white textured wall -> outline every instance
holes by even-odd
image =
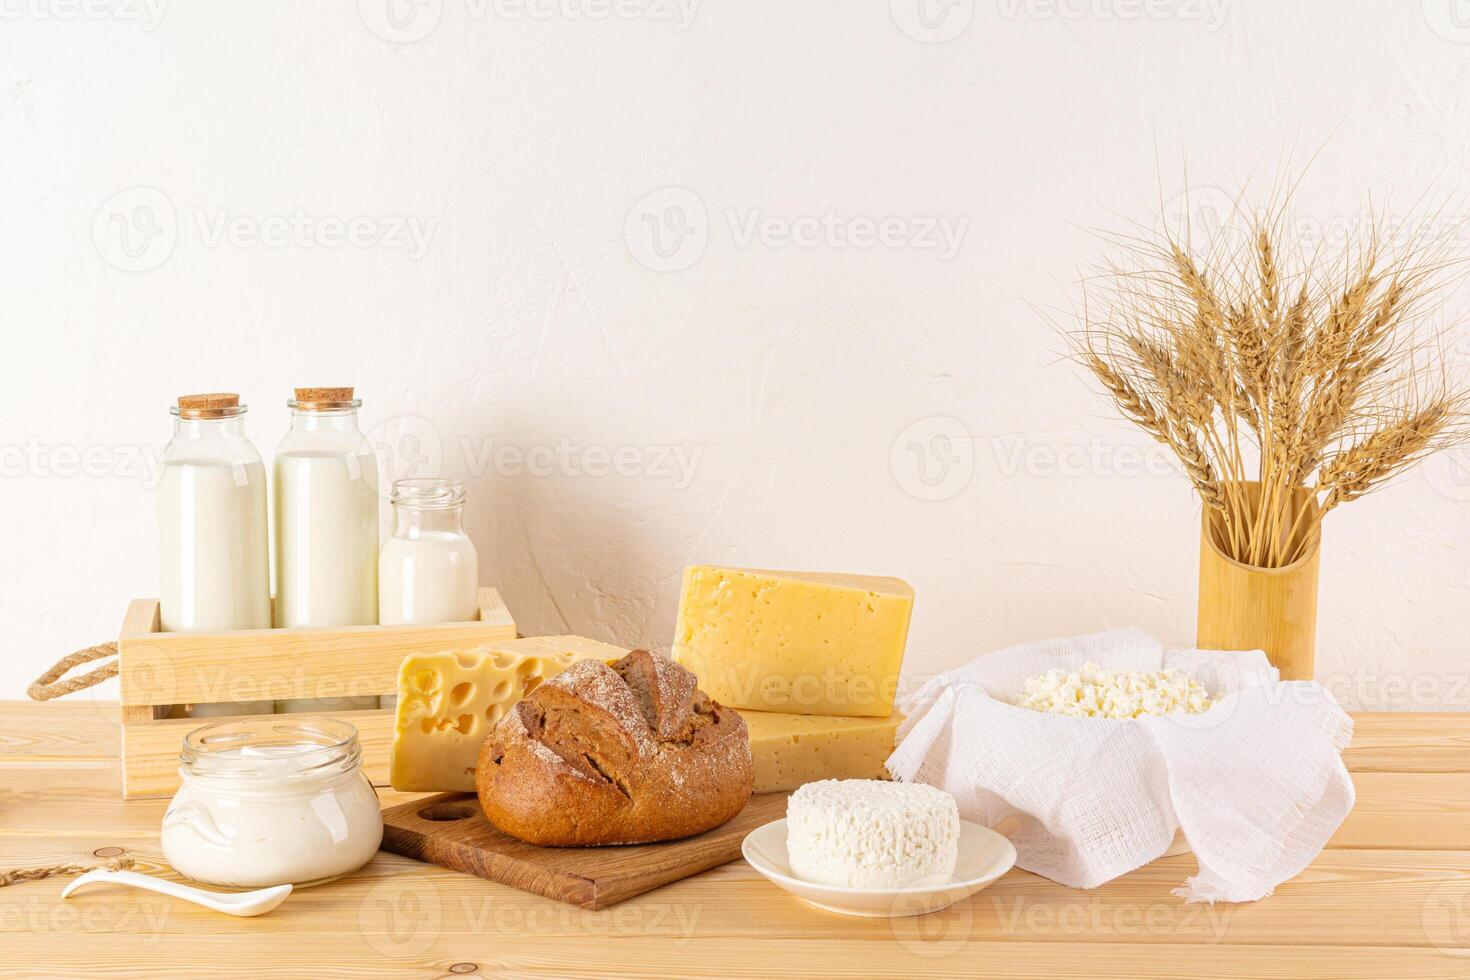
[[[150,459],[169,435],[168,402],[185,390],[239,390],[253,407],[248,430],[267,456],[284,430],[290,386],[354,383],[379,437],[467,479],[483,580],[499,585],[526,632],[574,631],[630,643],[667,644],[681,566],[690,560],[904,575],[919,591],[908,664],[925,674],[1011,641],[1138,623],[1177,644],[1193,639],[1197,503],[1067,365],[1031,305],[1054,306],[1100,246],[1089,229],[1156,220],[1159,196],[1190,185],[1204,221],[1233,181],[1317,156],[1301,195],[1305,222],[1332,235],[1353,223],[1369,190],[1394,214],[1430,186],[1465,200],[1470,30],[1453,1],[1063,0],[800,2],[785,0],[339,0],[324,4],[4,0],[0,5],[0,276],[5,346],[0,362],[0,502],[6,515],[0,696],[15,696],[57,654],[114,634],[127,599],[156,591]],[[1333,514],[1324,551],[1319,664],[1349,705],[1470,706],[1465,610],[1470,594],[1470,456],[1439,460],[1380,495]],[[497,449],[538,450],[530,472]]]

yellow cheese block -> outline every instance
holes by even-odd
[[[401,664],[398,681],[398,701],[390,762],[390,783],[396,789],[406,791],[475,791],[474,774],[481,743],[507,710],[540,681],[552,676],[576,661],[589,658],[613,661],[627,654],[626,649],[575,635],[517,639],[485,645],[472,650],[408,655]]]
[[[895,747],[896,731],[904,716],[896,712],[885,718],[818,716],[739,710],[748,727],[754,765],[756,793],[794,790],[805,783],[823,779],[889,779],[884,763]]]
[[[901,579],[841,574],[789,572],[693,566],[685,569],[673,650],[674,659],[698,675],[702,688],[716,700],[731,707],[803,714],[886,717],[892,712],[913,604],[913,589]]]

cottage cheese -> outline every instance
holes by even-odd
[[[1175,713],[1200,714],[1210,709],[1211,701],[1205,688],[1181,671],[1173,669],[1151,672],[1108,670],[1088,661],[1080,671],[1071,672],[1055,669],[1027,680],[1017,704],[1024,708],[1073,716],[1120,719]]]
[[[958,856],[959,817],[955,798],[932,786],[871,780],[823,780],[800,786],[787,802],[788,857],[795,876],[818,884],[858,888],[898,888],[919,884],[937,884],[953,878]]]

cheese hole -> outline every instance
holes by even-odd
[[[510,679],[503,679],[495,684],[490,693],[491,700],[497,702],[502,701],[508,697],[511,691],[512,683]]]
[[[492,725],[498,722],[505,714],[505,706],[501,703],[495,703],[486,709],[486,714],[488,719]]]
[[[411,680],[414,687],[425,694],[432,694],[438,687],[439,674],[432,670],[421,670],[414,673]]]
[[[463,652],[456,655],[457,662],[460,667],[467,670],[477,668],[483,660],[483,654],[472,652]]]
[[[517,675],[523,680],[529,676],[540,675],[546,673],[540,658],[533,657],[525,659],[517,668]]]
[[[504,652],[498,651],[492,654],[492,660],[495,666],[503,669],[509,667],[514,663],[515,659],[514,655]]]
[[[450,701],[453,706],[457,707],[462,706],[467,702],[474,692],[474,683],[466,681],[455,685],[450,694]]]
[[[471,714],[462,714],[456,717],[432,718],[426,718],[420,721],[420,729],[425,735],[454,729],[463,734],[472,734],[476,726],[475,716]]]

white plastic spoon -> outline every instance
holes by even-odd
[[[113,871],[105,869],[96,869],[80,876],[67,885],[60,896],[65,899],[80,888],[89,884],[106,883],[129,886],[151,891],[188,901],[212,910],[235,916],[250,917],[268,912],[280,905],[291,892],[293,887],[290,883],[246,892],[228,893],[208,891],[130,871]]]

